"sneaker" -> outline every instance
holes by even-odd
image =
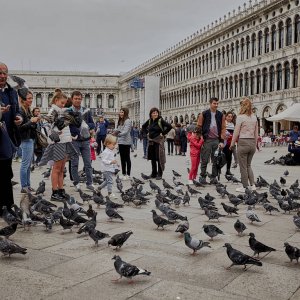
[[[54,190],[52,193],[51,197],[51,201],[55,201],[62,202],[66,199],[64,198],[60,195],[58,190]]]
[[[125,175],[123,175],[119,177],[121,178],[119,179],[123,180],[127,180],[127,176]]]
[[[245,188],[244,187],[240,187],[236,189],[236,193],[237,192],[245,193]]]
[[[94,185],[92,184],[90,185],[86,185],[86,188],[93,191],[96,189]]]
[[[188,180],[188,184],[191,185],[193,184],[193,180]]]
[[[74,184],[76,192],[77,190],[77,193],[80,189],[81,191],[81,183],[77,183],[79,184]]]
[[[232,166],[232,168],[237,168],[237,163],[234,163]]]
[[[35,192],[35,189],[31,188],[33,187],[28,187],[28,190],[31,192]]]
[[[256,191],[256,186],[254,185],[252,185],[248,188],[252,191]]]
[[[21,189],[20,193],[25,194],[30,193],[29,188],[27,187],[25,187]]]

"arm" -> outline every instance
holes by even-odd
[[[124,127],[122,131],[118,134],[118,137],[123,136],[127,134],[131,131],[131,123],[130,119],[127,119],[124,123]]]
[[[223,115],[222,120],[221,130],[221,134],[220,143],[224,143],[224,139],[226,138],[226,128],[225,115]]]
[[[162,126],[164,130],[162,133],[164,135],[166,135],[172,128],[171,124],[167,123],[165,120],[161,119]]]
[[[256,121],[255,130],[254,134],[255,136],[255,143],[257,143],[258,137],[258,121]]]
[[[114,160],[111,156],[110,153],[104,151],[101,156],[101,159],[103,163],[107,165],[112,164],[113,159]]]
[[[89,127],[90,131],[92,129],[95,129],[95,124],[92,117],[91,113],[89,110],[87,117],[87,123]]]
[[[104,121],[105,121],[105,127],[107,128],[109,126],[109,122],[106,118]]]
[[[237,118],[235,127],[231,143],[230,147],[233,147],[235,144],[238,138],[240,133],[241,127],[242,122],[240,117],[238,116]]]
[[[144,132],[148,130],[147,129],[149,125],[149,120],[147,120],[142,126],[142,130],[140,131]]]

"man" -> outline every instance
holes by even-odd
[[[293,157],[287,161],[286,162],[287,165],[300,165],[300,141],[296,141],[294,142],[290,142],[288,147],[288,151],[293,154]]]
[[[92,174],[91,157],[90,144],[89,140],[90,140],[89,130],[94,129],[95,125],[91,115],[90,111],[85,108],[81,106],[82,100],[82,95],[80,91],[74,91],[71,96],[72,106],[68,109],[77,112],[81,112],[83,121],[79,128],[74,125],[70,125],[70,129],[73,140],[73,144],[78,153],[78,155],[71,160],[71,171],[74,185],[78,191],[81,187],[79,180],[78,168],[79,162],[79,153],[81,153],[84,165],[84,170],[87,178],[86,185],[86,189],[94,190]]]
[[[107,129],[109,125],[109,121],[102,116],[99,117],[99,122],[97,122],[96,127],[96,141],[98,145],[97,148],[97,154],[98,156],[101,152],[101,143],[104,151],[105,148],[104,141],[106,137],[107,133]]]
[[[8,73],[8,68],[5,64],[0,62],[0,105],[1,103],[0,112],[0,119],[1,123],[4,122],[9,136],[12,142],[16,145],[17,142],[15,138],[14,129],[15,125],[19,125],[22,123],[22,119],[19,113],[19,108],[17,92],[7,83]],[[6,151],[5,147],[9,147],[9,143],[5,144],[3,142],[0,146],[0,189],[1,193],[0,202],[0,218],[3,212],[1,207],[6,206],[10,210],[12,205],[14,204],[14,200],[11,179],[13,178],[12,163],[12,154],[10,159],[5,154]],[[1,130],[0,134],[2,134]]]
[[[225,117],[223,113],[217,110],[219,101],[217,98],[211,98],[209,102],[210,104],[210,108],[200,114],[198,118],[197,125],[202,128],[202,133],[204,141],[201,151],[201,167],[200,182],[206,184],[207,169],[207,165],[209,161],[210,156],[213,163],[211,183],[216,183],[216,178],[218,174],[217,168],[215,163],[214,154],[217,149],[224,147],[224,139],[226,134],[226,130]]]
[[[290,141],[293,142],[298,141],[299,137],[300,137],[300,133],[298,129],[298,127],[296,124],[294,127],[293,125],[293,130],[291,130],[289,135],[290,137]]]
[[[133,145],[134,150],[137,150],[137,144],[139,136],[139,130],[137,126],[133,126],[131,130],[132,145]]]

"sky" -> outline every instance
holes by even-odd
[[[55,71],[79,71],[96,72],[100,74],[118,74],[129,71],[140,64],[162,52],[221,17],[243,5],[246,0],[25,0],[0,0],[1,16],[0,37],[1,35],[0,61],[5,62],[10,70]]]

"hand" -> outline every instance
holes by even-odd
[[[1,107],[1,112],[4,113],[8,112],[10,109],[10,105],[5,106]]]
[[[111,164],[117,164],[117,160],[113,160],[112,159]]]
[[[219,143],[218,147],[222,149],[224,148],[224,143]]]
[[[32,117],[31,120],[32,123],[36,123],[41,119],[38,117]]]
[[[22,124],[23,120],[24,119],[20,116],[16,116],[14,122],[16,126],[18,126]]]

